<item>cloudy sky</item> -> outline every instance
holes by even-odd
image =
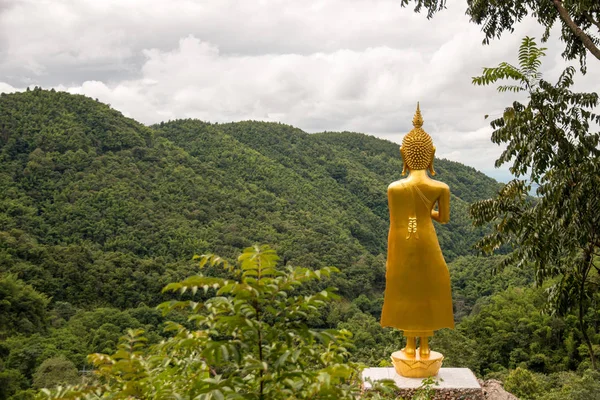
[[[448,9],[431,19],[399,6],[400,0],[121,0],[0,0],[0,92],[9,92],[35,85],[89,95],[146,124],[177,118],[196,118],[217,123],[250,119],[285,122],[309,132],[346,130],[364,132],[399,143],[410,128],[416,102],[420,100],[427,130],[433,137],[440,157],[462,162],[504,181],[507,177],[506,169],[494,170],[494,161],[501,150],[489,141],[491,130],[483,115],[499,115],[513,96],[497,94],[494,89],[471,86],[471,77],[480,73],[483,66],[494,66],[503,61],[514,61],[521,38],[526,35],[540,38],[542,30],[533,20],[522,23],[514,33],[483,47],[481,30],[464,16],[465,0],[451,1]],[[562,46],[556,32],[550,40],[543,69],[548,79],[556,78],[565,65],[560,56]],[[600,63],[590,58],[587,76],[577,78],[579,89],[597,91],[600,80]]]

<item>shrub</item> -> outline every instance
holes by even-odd
[[[33,376],[33,387],[37,388],[52,387],[59,385],[72,384],[77,384],[80,380],[76,367],[72,362],[63,357],[53,357],[45,360],[37,369]]]
[[[239,258],[237,265],[231,265],[219,257],[211,255],[199,257],[201,268],[207,265],[220,266],[229,278],[210,277],[200,274],[166,286],[164,291],[183,293],[190,292],[194,299],[203,293],[206,300],[202,302],[192,300],[170,301],[158,307],[166,313],[173,311],[187,312],[189,324],[167,323],[167,328],[174,336],[156,345],[147,348],[142,329],[128,331],[113,355],[95,354],[88,357],[96,369],[96,380],[85,385],[43,391],[43,396],[49,398],[80,398],[89,395],[114,398],[133,397],[137,398],[228,399],[252,398],[261,399],[337,399],[354,398],[359,392],[359,372],[355,365],[346,362],[352,334],[345,330],[312,330],[305,322],[330,300],[336,297],[332,288],[310,293],[305,284],[337,272],[334,267],[316,270],[289,267],[277,268],[277,254],[267,246],[246,248]]]
[[[523,400],[535,399],[541,393],[543,388],[541,383],[533,373],[526,369],[519,367],[509,373],[504,384],[506,390]]]

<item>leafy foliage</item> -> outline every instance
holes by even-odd
[[[563,374],[556,377],[557,382],[556,387],[541,394],[537,399],[544,400],[560,400],[564,399],[577,400],[596,400],[600,399],[600,372],[587,369],[581,377],[570,374]]]
[[[22,333],[29,334],[45,330],[47,326],[47,314],[46,310],[49,300],[46,296],[37,292],[29,285],[18,279],[13,275],[8,275],[4,276],[0,275],[0,338],[17,333]]]
[[[349,298],[381,292],[385,283],[385,254],[388,223],[386,189],[402,168],[397,144],[355,133],[327,133],[310,135],[287,125],[255,122],[220,125],[188,120],[173,121],[149,128],[125,117],[103,104],[86,97],[39,89],[0,96],[0,272],[11,272],[54,299],[77,307],[106,306],[129,308],[144,304],[155,305],[165,300],[159,288],[190,273],[189,259],[197,252],[214,251],[233,261],[241,248],[256,243],[275,243],[284,261],[315,268],[336,264],[341,270],[334,283]],[[452,224],[440,227],[440,241],[448,260],[473,253],[471,248],[485,229],[473,228],[468,219],[468,202],[493,195],[497,183],[471,168],[441,159],[437,164],[440,176],[453,186]]]
[[[528,176],[529,182],[517,178],[505,186],[495,198],[474,203],[470,210],[476,224],[493,223],[494,230],[478,244],[481,249],[489,253],[505,244],[514,244],[514,252],[503,261],[504,265],[514,263],[520,266],[533,265],[537,282],[558,278],[548,290],[553,311],[564,315],[572,309],[577,309],[583,337],[588,346],[591,360],[595,365],[595,357],[592,342],[587,333],[589,323],[586,319],[588,308],[592,305],[600,283],[598,272],[600,268],[595,258],[600,242],[600,215],[598,211],[600,195],[600,133],[589,132],[592,126],[600,122],[600,116],[589,111],[598,105],[598,93],[575,93],[570,90],[573,80],[574,68],[568,67],[554,85],[542,79],[537,71],[543,53],[530,38],[525,38],[521,46],[520,68],[516,69],[508,64],[501,64],[498,68],[484,70],[484,75],[473,79],[475,84],[490,84],[507,77],[520,82],[521,88],[529,93],[527,104],[515,102],[502,117],[490,122],[493,128],[492,141],[499,144],[507,143],[506,149],[497,161],[497,166],[512,161],[511,171],[516,177]],[[539,185],[537,189],[538,199],[531,202],[527,195],[532,183]]]
[[[542,290],[511,288],[481,302],[473,314],[464,318],[458,328],[461,333],[475,342],[479,350],[480,371],[484,374],[508,368],[515,368],[521,366],[540,372],[548,373],[564,367],[569,358],[569,354],[564,347],[563,342],[564,338],[579,333],[572,324],[557,318],[542,314],[538,311],[544,303],[544,295]]]
[[[309,398],[340,399],[353,397],[357,389],[353,384],[358,371],[345,361],[348,355],[347,347],[350,343],[350,332],[342,330],[317,331],[309,328],[304,321],[335,296],[330,289],[303,295],[300,288],[311,281],[329,276],[336,269],[327,267],[319,270],[288,267],[282,270],[276,264],[278,258],[273,250],[264,246],[247,248],[239,258],[239,265],[231,265],[218,257],[204,256],[200,258],[201,268],[204,264],[219,265],[229,274],[230,278],[216,278],[200,274],[166,286],[165,290],[196,294],[198,290],[213,293],[203,304],[192,300],[167,302],[160,306],[165,311],[186,310],[192,329],[177,323],[170,323],[167,328],[175,335],[146,351],[142,331],[129,331],[114,355],[96,354],[89,357],[97,368],[97,381],[83,388],[73,387],[44,392],[51,398],[70,398],[88,394],[103,398],[113,397],[231,399],[245,398],[294,399]]]
[[[461,321],[463,317],[470,315],[479,302],[480,304],[493,295],[501,293],[510,288],[529,287],[533,281],[533,275],[528,268],[519,268],[510,265],[499,272],[495,267],[504,260],[503,256],[482,257],[468,256],[458,258],[448,266],[450,271],[453,298],[455,321]]]
[[[75,366],[72,362],[62,357],[46,359],[35,372],[33,378],[33,386],[36,388],[51,388],[59,385],[74,384],[78,383],[81,379]]]
[[[539,84],[542,76],[538,69],[541,67],[541,57],[545,55],[546,48],[538,48],[533,38],[527,37],[523,39],[519,52],[519,68],[505,62],[500,63],[498,67],[492,68],[483,67],[483,75],[478,77],[473,77],[473,83],[477,85],[488,85],[503,79],[511,79],[518,82],[518,85],[503,85],[496,87],[499,92],[511,91],[516,93],[521,92],[535,90]]]
[[[31,296],[45,298],[38,309],[42,323],[34,329],[7,332],[0,346],[0,373],[12,380],[10,397],[31,387],[36,370],[49,358],[64,357],[81,370],[89,370],[85,356],[90,353],[114,354],[125,329],[143,329],[151,345],[172,334],[164,332],[165,318],[152,308],[170,297],[159,289],[190,275],[194,269],[189,260],[195,252],[217,251],[230,261],[239,256],[239,248],[258,242],[276,242],[282,265],[299,264],[314,270],[333,264],[341,270],[324,281],[309,283],[317,292],[329,286],[337,286],[344,299],[328,304],[321,313],[308,315],[309,326],[323,330],[333,328],[364,311],[372,315],[364,329],[381,335],[382,346],[352,348],[353,360],[378,363],[401,341],[397,334],[381,330],[377,323],[385,280],[385,254],[388,214],[385,194],[388,183],[396,179],[401,168],[398,145],[355,132],[308,134],[286,125],[251,121],[222,125],[182,119],[148,128],[87,97],[38,89],[0,96],[0,273],[13,275],[32,287]],[[453,187],[452,223],[439,227],[441,244],[449,261],[473,253],[472,246],[487,228],[473,228],[468,219],[468,202],[494,195],[498,183],[471,168],[445,160],[435,161],[439,175]],[[223,269],[207,265],[205,275],[225,277]],[[167,318],[185,324],[180,314],[172,314]],[[367,334],[360,334],[360,341],[371,340]],[[208,295],[202,292],[198,294],[205,301]]]
[[[505,382],[505,388],[512,393],[516,395],[521,399],[525,400],[529,400],[537,398],[541,391],[541,386],[535,377],[533,373],[525,369],[518,367],[509,374]]]
[[[31,398],[34,376],[44,361],[62,356],[81,370],[88,371],[87,353],[106,354],[94,358],[99,376],[91,385],[111,385],[126,393],[145,390],[159,398],[167,381],[180,388],[208,377],[213,388],[236,384],[234,364],[256,376],[261,369],[256,365],[247,366],[230,349],[257,357],[258,342],[252,328],[273,326],[276,313],[267,307],[260,324],[245,313],[241,297],[210,285],[242,281],[227,262],[238,257],[240,248],[256,242],[274,242],[281,257],[274,271],[288,275],[288,265],[306,265],[309,275],[328,265],[338,265],[340,272],[290,289],[294,296],[320,295],[328,286],[339,286],[341,298],[329,302],[330,295],[298,318],[314,336],[298,340],[312,349],[344,344],[344,360],[389,366],[389,353],[403,346],[400,332],[380,327],[378,321],[385,282],[385,255],[387,224],[386,185],[397,178],[402,164],[395,144],[353,132],[309,134],[285,125],[250,121],[223,125],[183,119],[147,128],[86,97],[36,89],[22,94],[0,95],[0,269],[23,280],[18,293],[29,293],[26,297],[47,299],[38,308],[42,328],[17,334],[11,331],[0,345],[0,398]],[[499,373],[518,367],[558,374],[565,370],[584,371],[588,365],[583,337],[574,310],[563,316],[539,316],[544,294],[527,288],[533,278],[526,264],[493,272],[498,258],[474,258],[470,247],[490,228],[472,228],[468,218],[468,203],[496,195],[498,184],[471,168],[444,160],[435,160],[439,176],[452,187],[452,222],[436,228],[451,271],[458,330],[437,332],[431,344],[446,355],[445,366],[470,367],[480,375]],[[208,287],[183,279],[196,269],[186,261],[195,251],[217,250],[224,259],[207,258],[201,278]],[[166,317],[152,307],[172,297],[159,289],[174,281],[187,288]],[[296,375],[309,389],[318,370],[314,354],[302,353],[298,361],[310,367],[308,375]],[[262,347],[267,361],[274,364],[277,352],[291,348],[284,339],[278,347]],[[599,297],[594,293],[585,314],[586,322],[595,323]],[[263,373],[265,384],[290,372],[285,367],[271,368]],[[374,399],[396,394],[393,388],[382,387],[368,394]],[[571,374],[555,387],[577,386],[583,377]],[[345,382],[335,390],[354,391],[352,381],[336,375],[331,382]],[[353,332],[354,346],[347,337],[331,336],[330,330]],[[588,330],[594,349],[599,350],[600,336]],[[187,346],[206,344],[207,357]],[[235,322],[248,319],[253,323],[234,332]],[[258,390],[242,379],[243,390]],[[119,339],[127,329],[133,329],[120,344]],[[536,204],[524,196],[524,207]],[[237,342],[243,336],[250,343],[244,346]],[[194,336],[199,332],[210,332],[209,337]],[[223,328],[210,330],[209,322]],[[559,281],[550,276],[549,285]],[[283,279],[278,274],[267,279]],[[507,119],[517,114],[510,110]]]

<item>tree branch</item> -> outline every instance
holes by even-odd
[[[600,60],[600,49],[596,46],[588,35],[580,28],[576,25],[563,5],[563,2],[560,0],[552,0],[553,3],[560,16],[560,17],[573,33],[576,36],[580,39],[583,45],[587,48],[590,53]]]
[[[590,14],[586,13],[585,12],[585,16],[587,20],[598,28],[600,32],[600,22],[597,21],[593,19],[593,18]]]

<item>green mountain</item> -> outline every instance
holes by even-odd
[[[272,244],[285,263],[308,267],[337,266],[342,272],[321,285],[339,287],[342,297],[307,322],[316,329],[345,328],[353,332],[355,348],[351,349],[351,359],[371,365],[383,365],[402,342],[400,331],[379,326],[385,275],[385,257],[388,223],[386,185],[400,178],[401,162],[397,144],[363,134],[350,132],[309,134],[288,125],[250,121],[227,124],[212,124],[194,120],[178,120],[147,127],[91,98],[37,89],[22,93],[0,94],[0,400],[32,398],[35,388],[77,377],[77,371],[87,367],[86,354],[114,352],[119,338],[127,328],[143,328],[152,344],[170,334],[163,331],[167,319],[186,324],[185,316],[178,314],[163,315],[154,306],[173,297],[161,294],[163,286],[192,275],[197,267],[191,256],[211,252],[232,260],[245,247],[255,243]],[[493,196],[500,184],[469,167],[445,160],[435,160],[438,178],[451,186],[451,223],[435,226],[451,273],[456,329],[437,331],[431,345],[445,355],[445,367],[469,367],[479,375],[512,379],[507,369],[526,368],[538,374],[559,374],[588,367],[575,313],[563,318],[541,312],[548,287],[532,287],[533,272],[512,267],[491,274],[502,257],[473,257],[472,245],[484,232],[473,228],[467,216],[468,203]],[[541,388],[552,380],[533,374],[528,378]],[[588,382],[570,372],[567,382]],[[48,372],[58,365],[65,374],[58,377]],[[592,308],[585,318],[598,317]]]
[[[54,299],[78,305],[101,304],[123,307],[160,301],[160,287],[171,278],[186,272],[192,255],[210,252],[233,258],[242,248],[255,243],[272,243],[285,262],[312,267],[335,265],[344,272],[337,283],[343,294],[352,298],[361,294],[380,293],[385,281],[385,254],[388,224],[386,185],[400,178],[401,164],[397,144],[363,134],[346,132],[310,134],[283,124],[246,121],[228,124],[212,124],[194,120],[179,120],[147,127],[98,102],[84,96],[37,89],[28,92],[0,95],[0,271],[13,272]],[[499,184],[472,168],[446,160],[435,160],[438,177],[449,184],[453,193],[451,223],[437,226],[441,245],[448,261],[472,253],[471,246],[482,234],[471,226],[466,210],[469,202],[491,196]]]

